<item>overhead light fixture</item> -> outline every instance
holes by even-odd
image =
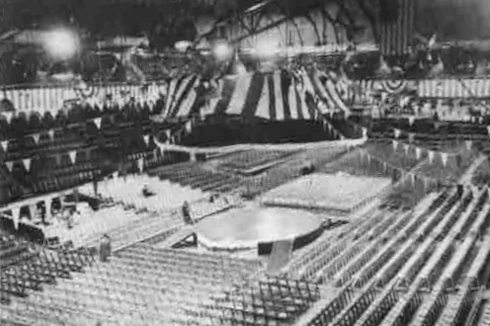
[[[49,55],[56,59],[61,60],[65,60],[73,58],[80,49],[80,40],[78,35],[74,32],[68,29],[63,28],[59,28],[51,31],[45,32],[43,36],[42,42],[45,48]]]

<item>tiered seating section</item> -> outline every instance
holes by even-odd
[[[214,171],[213,170],[204,168],[202,164],[198,164],[189,162],[185,163],[158,167],[150,170],[149,174],[153,176],[157,176],[165,182],[169,181],[186,187],[197,188],[203,191],[208,192],[224,193],[229,192],[237,188],[241,182],[240,178],[229,173],[225,173],[218,169]]]
[[[122,160],[129,161],[139,155],[153,155],[154,143],[145,144],[143,136],[150,132],[149,108],[129,105],[122,108],[115,107],[109,108],[86,107],[71,110],[67,113],[60,111],[54,118],[48,111],[44,116],[32,115],[28,118],[23,115],[13,118],[10,124],[0,118],[0,140],[6,142],[7,149],[0,152],[2,162],[13,162],[11,170],[5,165],[0,166],[2,188],[6,190],[0,199],[2,204],[34,194],[39,194],[77,186],[113,169],[115,164]],[[28,169],[22,164],[24,159],[30,159],[30,165]],[[71,161],[70,154],[76,152],[75,161]],[[95,122],[100,120],[100,126]]]
[[[323,237],[317,245],[293,260],[288,275],[309,280],[318,280],[325,284],[330,293],[298,321],[297,325],[430,325],[458,325],[466,321],[478,293],[477,289],[486,282],[485,270],[490,260],[490,241],[487,232],[490,221],[490,201],[488,188],[479,190],[474,187],[468,187],[460,198],[454,188],[427,196],[414,210],[406,212],[389,212],[377,211],[354,222],[343,232],[334,237]]]

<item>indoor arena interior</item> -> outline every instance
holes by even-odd
[[[490,326],[490,0],[1,0],[0,5],[0,326]]]

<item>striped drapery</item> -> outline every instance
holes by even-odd
[[[3,96],[11,102],[17,111],[21,111],[56,112],[62,108],[64,102],[66,101],[79,99],[82,95],[72,87],[60,87],[43,87],[19,89],[6,89],[2,91]],[[144,90],[140,85],[114,84],[94,87],[91,96],[101,100],[105,99],[107,95],[111,94],[113,99],[116,100],[120,98],[133,97],[137,99],[148,94],[148,90]],[[157,89],[152,91],[166,94],[166,87],[162,85],[156,85]]]
[[[301,73],[298,78],[294,78],[290,72],[280,70],[266,73],[260,72],[251,73],[225,78],[220,81],[219,92],[219,97],[207,102],[204,108],[200,107],[202,103],[196,95],[196,82],[181,82],[179,86],[172,86],[172,94],[168,93],[169,102],[173,102],[168,111],[167,118],[185,117],[191,114],[199,112],[204,115],[222,114],[239,115],[246,117],[258,117],[268,120],[280,121],[287,120],[314,120],[319,110],[325,113],[330,110],[340,110],[348,113],[349,111],[336,85],[322,74],[315,71]],[[183,80],[196,80],[196,76],[183,77]],[[317,106],[315,102],[315,97],[319,98],[322,103]],[[170,85],[179,83],[178,81],[171,81]]]
[[[389,1],[397,1],[399,2],[397,18],[392,22],[383,22],[380,20],[378,28],[379,34],[379,48],[382,55],[401,55],[407,53],[410,45],[411,45],[414,31],[414,23],[416,7],[416,0],[386,0]]]
[[[418,82],[417,90],[419,97],[426,98],[490,98],[490,79],[439,79],[435,80],[422,80]]]

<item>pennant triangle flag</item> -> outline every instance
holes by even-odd
[[[5,164],[7,167],[10,173],[11,171],[12,173],[13,168],[13,164],[15,164],[11,161],[7,162],[5,162]]]
[[[149,135],[145,135],[144,137],[144,141],[147,146],[149,145],[149,141],[150,137]]]
[[[399,138],[401,134],[401,130],[399,129],[394,129],[394,135],[397,140]]]
[[[448,154],[446,153],[441,153],[441,158],[444,166],[448,165],[447,164],[448,158]]]
[[[430,150],[429,149],[428,154],[429,163],[432,163],[434,158],[434,152]]]
[[[412,126],[413,126],[413,125],[415,121],[415,117],[414,116],[410,116],[408,120],[409,120],[409,125]]]
[[[409,136],[409,143],[413,143],[414,141],[415,134],[414,133],[410,133]]]
[[[186,130],[189,134],[192,130],[192,121],[190,120],[186,123],[185,128],[186,126]]]
[[[14,113],[12,112],[2,112],[3,115],[5,115],[7,122],[10,124],[12,120]]]
[[[76,160],[77,151],[75,150],[73,150],[69,152],[69,156],[72,164],[75,164]]]
[[[392,140],[393,148],[396,150],[398,146],[398,141],[394,140]]]
[[[93,119],[93,120],[98,130],[99,128],[100,130],[102,118],[100,117],[96,118]]]
[[[421,156],[421,148],[417,147],[415,148],[416,158],[418,160],[419,160]]]
[[[144,160],[143,158],[139,158],[138,161],[138,168],[141,174],[143,172],[144,166]]]
[[[12,216],[14,224],[15,230],[17,230],[19,229],[20,211],[20,207],[18,208],[14,208],[10,211],[12,211]]]
[[[31,159],[29,158],[25,159],[22,160],[22,161],[25,168],[28,173],[30,171],[31,163]]]
[[[54,138],[55,133],[54,129],[50,129],[48,130],[48,134],[49,136],[51,141],[55,139]]]
[[[32,137],[36,145],[39,143],[40,135],[41,134],[36,133],[31,135],[33,136]]]
[[[8,140],[4,140],[6,141],[1,141],[0,144],[1,148],[2,146],[3,151],[7,151],[8,146],[9,142]]]

